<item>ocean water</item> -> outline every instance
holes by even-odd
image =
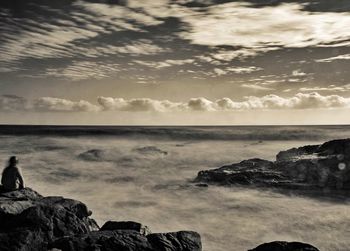
[[[146,225],[154,232],[166,232],[184,230],[198,231],[202,235],[203,251],[246,250],[264,242],[279,240],[308,242],[325,251],[337,250],[341,251],[350,250],[350,199],[335,200],[297,195],[280,194],[270,190],[236,187],[228,188],[211,186],[207,188],[197,187],[191,182],[200,170],[217,167],[255,157],[273,160],[279,151],[308,144],[318,144],[331,139],[350,137],[350,126],[256,127],[66,127],[0,126],[0,159],[5,167],[9,155],[18,155],[26,184],[44,195],[60,195],[81,200],[93,211],[93,216],[101,226],[106,220],[131,220],[141,222]]]

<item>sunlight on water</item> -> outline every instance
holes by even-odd
[[[322,141],[255,141],[195,140],[143,139],[100,136],[63,137],[33,136],[1,136],[0,157],[5,162],[9,155],[18,155],[27,185],[37,190],[44,195],[61,195],[74,198],[85,202],[93,212],[93,217],[101,224],[107,220],[134,220],[148,225],[153,232],[163,232],[183,230],[193,230],[201,233],[204,249],[209,251],[246,250],[264,242],[276,240],[291,240],[307,242],[316,246],[321,250],[347,250],[350,245],[350,202],[338,202],[322,201],[305,197],[288,196],[271,192],[252,189],[213,187],[196,187],[190,182],[196,175],[198,171],[240,161],[247,158],[258,157],[273,160],[277,151],[303,145]]]

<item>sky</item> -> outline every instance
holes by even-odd
[[[1,0],[0,5],[0,124],[7,124],[171,125],[246,125],[289,124],[350,124],[350,76],[348,71],[350,64],[350,2],[346,0],[288,1],[266,0],[233,1],[223,0],[10,0]]]

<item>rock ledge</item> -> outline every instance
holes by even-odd
[[[0,249],[6,251],[29,251],[52,250],[73,251],[77,250],[96,251],[100,250],[107,251],[117,250],[126,251],[201,251],[201,239],[198,233],[191,231],[185,231],[166,233],[151,233],[147,227],[139,223],[130,221],[124,222],[108,221],[100,229],[95,221],[90,217],[91,213],[85,204],[79,201],[56,196],[44,197],[28,187],[20,190],[9,192],[0,191]]]

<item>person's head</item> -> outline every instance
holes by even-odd
[[[18,160],[16,156],[11,156],[9,159],[9,165],[11,166],[15,166],[18,162]]]

